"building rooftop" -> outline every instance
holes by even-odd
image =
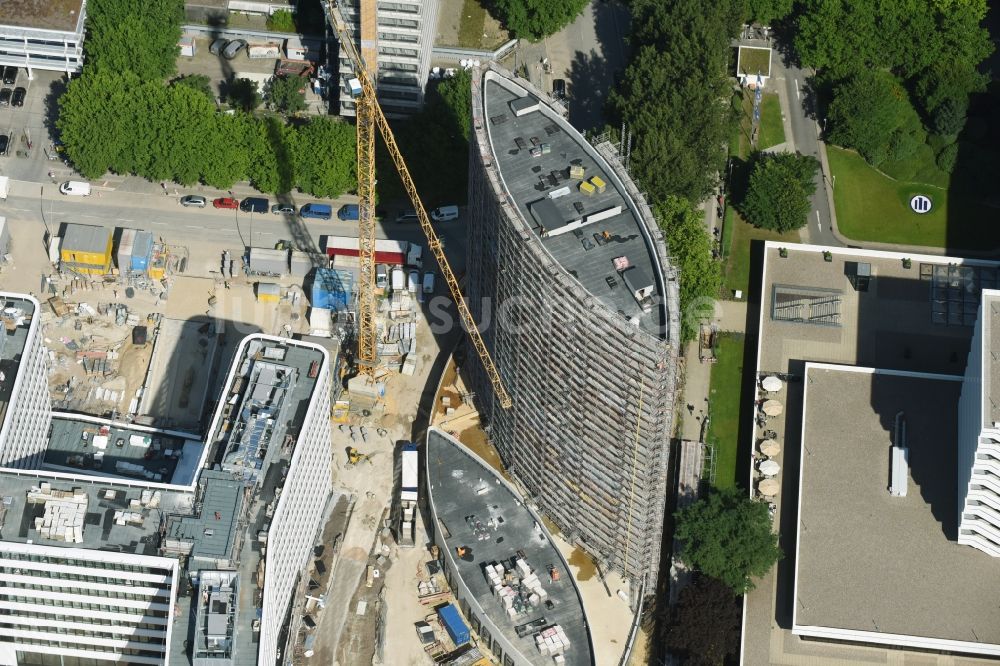
[[[109,240],[112,236],[112,230],[104,227],[79,224],[66,224],[61,246],[63,250],[83,252],[103,253],[107,251]]]
[[[4,423],[8,406],[26,343],[30,324],[35,314],[35,305],[31,300],[12,294],[0,293],[0,318],[4,327],[0,334],[0,429]]]
[[[161,517],[171,513],[191,512],[193,499],[191,494],[127,488],[96,482],[90,483],[56,479],[51,480],[7,474],[3,476],[0,511],[0,539],[5,541],[123,552],[146,555],[158,555],[158,534]],[[65,527],[76,528],[69,535],[48,529],[45,517],[62,519]]]
[[[638,323],[643,330],[663,338],[665,332],[663,273],[657,259],[646,224],[656,223],[642,220],[618,175],[586,140],[542,99],[493,71],[486,71],[483,93],[492,153],[510,199],[543,248],[592,295],[608,309]],[[586,196],[579,186],[597,183],[592,193]],[[580,167],[583,171],[583,180],[569,177]],[[641,289],[639,300],[633,293]]]
[[[69,32],[76,31],[84,12],[85,0],[3,0],[0,4],[0,26],[14,26],[22,28],[28,28]]]
[[[822,365],[807,366],[799,498],[800,506],[794,616],[795,631],[808,634],[813,627],[851,632],[841,640],[888,642],[875,634],[886,634],[951,642],[922,647],[1000,655],[1000,612],[993,584],[1000,575],[1000,562],[977,550],[957,543],[956,436],[960,377],[934,378],[924,375]],[[905,414],[909,463],[909,487],[906,497],[891,497],[888,491],[891,437],[896,414]]]
[[[231,473],[218,470],[204,470],[199,479],[198,513],[191,515],[170,517],[165,532],[165,540],[190,544],[189,554],[191,559],[188,564],[189,569],[196,570],[202,567],[199,561],[217,562],[235,560],[233,550],[236,540],[236,533],[246,493],[244,484]]]
[[[157,483],[169,483],[177,485],[191,485],[198,470],[198,463],[204,448],[202,441],[181,437],[159,430],[96,419],[78,419],[68,416],[53,416],[48,447],[43,462],[46,468],[77,474],[145,480]]]
[[[552,664],[552,658],[538,652],[534,637],[542,628],[558,625],[562,627],[571,643],[565,654],[567,666],[594,664],[590,634],[581,600],[566,563],[538,518],[528,509],[510,487],[485,463],[460,444],[433,427],[427,436],[427,470],[429,493],[437,521],[448,546],[446,554],[489,620],[520,653],[524,659],[539,666]],[[507,571],[516,570],[511,560],[520,554],[540,580],[547,596],[540,605],[510,618],[499,597],[495,595],[485,572],[486,565],[502,563]],[[514,628],[537,619],[544,619],[539,628],[520,637]],[[551,582],[548,569],[551,565],[560,571],[560,580]],[[457,546],[468,550],[465,559],[455,555]]]

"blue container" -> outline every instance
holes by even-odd
[[[468,627],[461,618],[455,606],[449,604],[437,610],[439,618],[455,645],[458,646],[470,642],[470,635]]]
[[[150,231],[140,231],[136,233],[133,246],[131,260],[131,270],[137,272],[146,272],[152,252],[154,240],[153,235]]]
[[[353,275],[348,271],[325,268],[320,268],[315,271],[312,285],[310,302],[312,307],[328,309],[335,311],[348,309],[353,285]]]

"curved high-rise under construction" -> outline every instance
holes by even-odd
[[[564,119],[560,109],[528,83],[493,65],[473,75],[467,295],[514,406],[503,410],[479,365],[469,363],[469,372],[484,424],[506,467],[570,540],[581,545],[603,566],[651,589],[659,566],[679,335],[678,286],[661,234],[649,208],[608,143],[591,144]]]

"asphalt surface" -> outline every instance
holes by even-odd
[[[790,141],[796,151],[805,155],[811,155],[819,159],[819,141],[820,127],[815,115],[815,98],[808,86],[808,80],[813,74],[812,70],[804,69],[789,61],[788,57],[779,52],[776,47],[772,57],[773,80],[779,93],[784,95],[788,101],[789,117],[792,133]],[[822,171],[817,177],[817,188],[811,199],[812,208],[807,228],[808,242],[812,244],[838,247],[843,245],[834,235],[832,228],[832,218],[827,190],[830,185],[829,174]]]

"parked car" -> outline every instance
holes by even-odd
[[[10,138],[8,134],[2,134],[0,137],[0,156],[6,156],[9,148]]]
[[[256,197],[249,197],[242,200],[239,205],[240,210],[244,212],[266,213],[269,209],[269,202],[266,198]]]
[[[13,90],[11,105],[15,107],[22,107],[26,96],[26,89],[22,87],[18,87]]]
[[[313,203],[307,203],[300,208],[299,213],[300,217],[307,219],[311,219],[330,220],[333,213],[332,208],[329,204]]]
[[[241,39],[237,39],[228,43],[224,50],[222,52],[223,57],[229,60],[233,59],[239,54],[241,50],[245,49],[248,45],[246,41]]]
[[[213,207],[221,209],[235,209],[239,208],[240,203],[237,199],[229,197],[221,197],[213,200]]]
[[[197,207],[201,208],[207,206],[207,201],[206,197],[199,195],[185,195],[180,200],[181,205],[188,207]]]
[[[274,214],[278,214],[295,215],[296,209],[294,205],[287,203],[275,203],[271,208],[271,212]]]
[[[13,66],[8,66],[3,68],[3,77],[2,77],[4,85],[15,85],[18,73],[18,68]]]
[[[211,44],[209,48],[210,54],[217,56],[222,53],[229,42],[229,40],[222,38],[216,38]]]
[[[457,219],[459,216],[459,210],[457,205],[448,205],[446,206],[442,206],[435,209],[431,212],[431,217],[434,221],[441,222],[453,220]]]
[[[558,100],[566,99],[566,83],[564,79],[554,79],[552,82],[552,95],[553,99]]]
[[[9,88],[2,88],[0,91],[0,106],[9,106],[12,96],[12,90]]]
[[[413,223],[418,222],[419,218],[414,210],[407,210],[402,212],[397,216],[396,221],[398,223]]]
[[[80,181],[67,181],[60,185],[59,190],[63,195],[78,196],[89,196],[91,193],[91,186],[89,183]]]

